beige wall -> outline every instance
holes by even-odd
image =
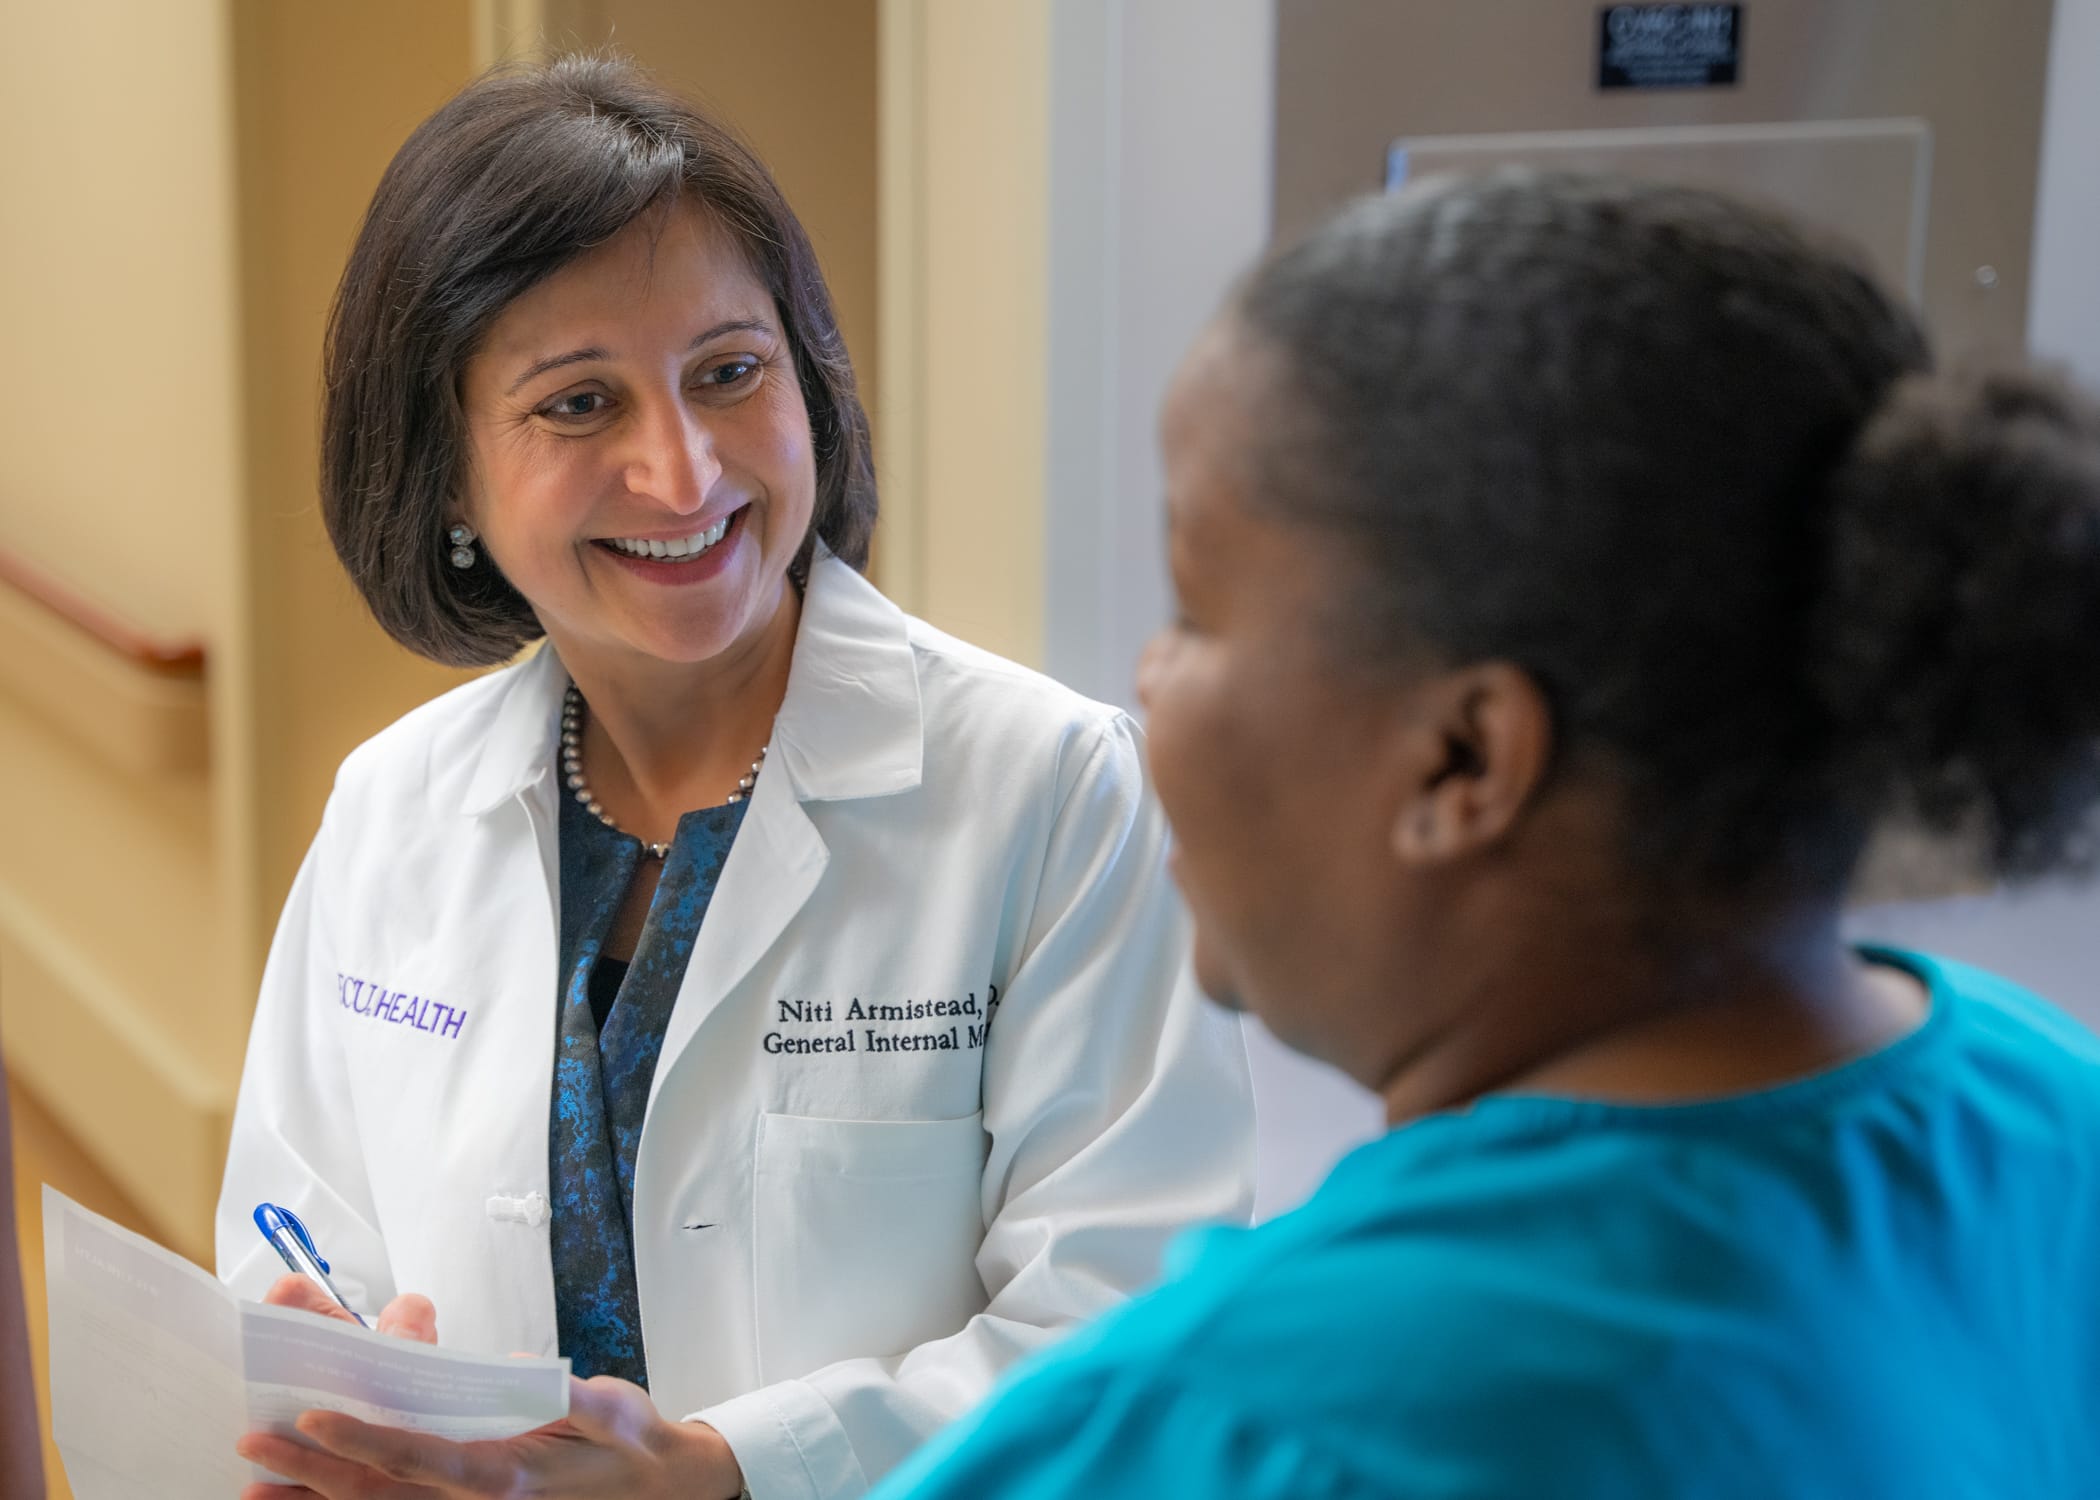
[[[234,541],[241,494],[238,315],[229,53],[225,12],[218,0],[174,0],[155,6],[87,0],[77,4],[12,7],[0,59],[0,215],[0,315],[9,357],[0,363],[0,542],[97,606],[163,635],[223,642],[233,631],[240,576]],[[230,973],[210,779],[194,766],[125,767],[122,755],[97,755],[92,712],[63,724],[15,694],[28,674],[0,672],[0,904],[0,1017],[11,1064],[93,1152],[121,1162],[149,1211],[163,1215],[187,1249],[196,1245],[242,1020],[225,999]],[[9,656],[41,657],[43,620],[10,599]],[[83,699],[136,670],[113,657],[108,682],[79,682]]]
[[[413,128],[472,76],[475,37],[469,0],[360,0],[356,6],[233,0],[244,377],[243,631],[228,650],[253,654],[249,670],[223,676],[230,710],[221,740],[240,786],[227,786],[226,806],[253,810],[224,828],[255,877],[244,897],[245,953],[257,961],[344,753],[414,705],[462,679],[395,646],[372,622],[334,557],[317,509],[319,358],[328,307],[365,207],[388,161]]]
[[[67,0],[65,4],[11,4],[0,53],[0,259],[0,323],[9,356],[0,362],[0,543],[58,572],[80,590],[155,629],[180,634],[207,631],[230,579],[223,538],[238,480],[229,68],[219,0]]]
[[[208,1258],[210,1212],[263,948],[338,761],[350,746],[451,680],[387,643],[342,580],[316,514],[314,473],[318,354],[327,303],[360,212],[385,162],[413,124],[470,75],[469,0],[382,0],[353,8],[253,0],[172,3],[22,7],[10,20],[0,114],[12,137],[49,147],[0,156],[0,198],[11,218],[0,240],[0,319],[37,358],[7,360],[0,392],[0,543],[134,626],[204,642],[208,764],[154,766],[121,747],[125,664],[78,678],[84,710],[62,722],[20,691],[47,624],[11,595],[0,623],[0,827],[0,1019],[15,1072],[179,1249]]]
[[[880,578],[898,600],[938,625],[1001,654],[1035,665],[1043,660],[1046,423],[1047,271],[1050,63],[1050,0],[883,0],[882,325],[885,400],[880,450],[888,542]]]

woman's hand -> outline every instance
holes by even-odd
[[[462,1443],[365,1423],[338,1413],[307,1411],[295,1425],[320,1451],[277,1436],[250,1433],[236,1445],[242,1457],[292,1481],[294,1485],[250,1484],[240,1500],[474,1500],[528,1495],[558,1500],[728,1500],[744,1488],[741,1470],[722,1435],[704,1424],[665,1421],[641,1387],[608,1377],[572,1381],[569,1418],[510,1439]]]
[[[428,1298],[415,1294],[404,1294],[391,1300],[380,1313],[375,1326],[383,1334],[431,1344],[437,1343],[435,1308]],[[354,1323],[359,1321],[305,1276],[287,1273],[273,1284],[262,1300],[269,1305],[295,1308]]]

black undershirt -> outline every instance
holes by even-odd
[[[588,984],[591,1009],[598,1029],[602,1032],[629,967],[629,962],[602,955],[593,964]]]

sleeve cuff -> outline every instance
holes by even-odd
[[[843,1427],[829,1403],[804,1381],[788,1381],[768,1386],[689,1415],[685,1420],[704,1422],[723,1435],[744,1473],[746,1493],[754,1500],[851,1500],[866,1493],[869,1485]]]

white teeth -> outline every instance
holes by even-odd
[[[608,545],[629,556],[669,559],[685,559],[699,555],[717,543],[725,536],[729,526],[729,517],[702,533],[666,541],[615,538],[607,539]]]

